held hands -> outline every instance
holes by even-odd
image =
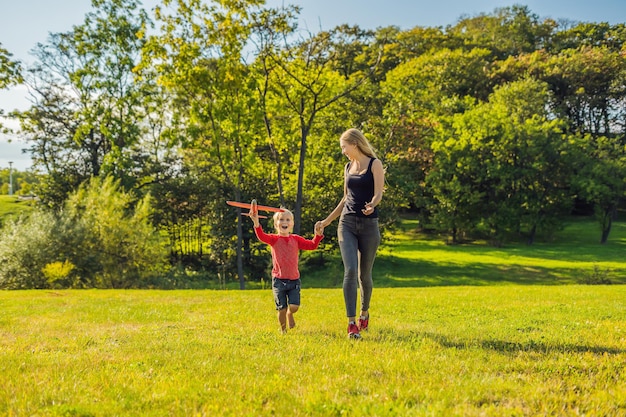
[[[323,225],[321,221],[317,221],[314,228],[315,235],[323,235],[324,226]]]

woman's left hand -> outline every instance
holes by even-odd
[[[362,209],[363,214],[368,215],[369,215],[373,214],[374,210],[374,206],[373,208],[370,203],[366,203],[364,209]]]

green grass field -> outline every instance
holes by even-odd
[[[626,285],[579,285],[580,281],[601,277],[615,284],[626,283],[626,223],[616,222],[608,243],[599,246],[596,225],[588,219],[572,219],[552,242],[539,242],[532,246],[512,243],[500,249],[481,244],[451,246],[417,233],[414,222],[406,221],[402,231],[387,237],[375,267],[375,286],[371,310],[371,329],[360,342],[347,340],[339,258],[330,258],[322,273],[310,266],[303,273],[302,307],[296,316],[298,325],[285,336],[279,333],[270,290],[133,290],[3,291],[0,296],[0,416],[555,416],[626,416]]]
[[[626,284],[626,221],[614,222],[609,241],[605,244],[599,244],[600,234],[598,226],[593,219],[572,217],[567,222],[564,228],[549,241],[539,241],[532,245],[514,241],[499,249],[483,242],[459,245],[447,245],[442,238],[417,233],[417,221],[404,220],[400,231],[385,238],[375,264],[377,287],[422,287],[467,285],[471,286],[494,285],[559,285],[595,281],[602,278],[616,284]],[[341,259],[337,256],[328,260],[323,274],[317,274],[312,267],[307,278],[310,287],[333,288],[341,285],[342,275]],[[318,257],[316,253],[306,252],[303,257]]]
[[[31,200],[23,201],[18,200],[17,196],[0,195],[0,226],[5,222],[20,215],[22,213],[28,213],[33,209],[34,205],[34,201]]]
[[[340,289],[304,289],[302,310],[296,315],[298,325],[286,335],[279,334],[269,290],[231,291],[192,290],[182,291],[120,291],[110,290],[0,292],[0,415],[11,416],[344,416],[622,416],[626,414],[626,286],[555,286],[506,285],[496,286],[413,288],[378,288],[374,292],[371,329],[360,342],[347,340]]]

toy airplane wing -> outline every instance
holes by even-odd
[[[232,201],[226,201],[227,204],[232,206],[247,209],[251,209],[253,204],[249,203],[240,202]],[[268,206],[260,205],[256,205],[257,210],[272,212],[282,212],[285,210],[284,209]]]

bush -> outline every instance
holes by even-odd
[[[608,276],[610,271],[607,269],[603,270],[595,263],[593,269],[589,274],[584,275],[583,277],[579,279],[579,283],[589,285],[609,285],[613,283]]]
[[[56,227],[56,220],[53,214],[40,211],[36,211],[26,218],[22,217],[5,225],[1,231],[0,242],[0,288],[7,289],[48,288],[48,283],[43,271],[46,265],[55,260],[55,255],[58,251],[58,246],[55,241],[54,231]]]
[[[0,245],[0,288],[10,289],[25,288],[83,288],[87,287],[114,288],[144,287],[157,276],[167,271],[167,252],[161,238],[150,222],[151,207],[148,196],[135,204],[130,195],[120,190],[119,183],[110,178],[102,180],[96,178],[69,197],[62,211],[57,213],[38,211],[28,219],[13,223],[5,227]]]

